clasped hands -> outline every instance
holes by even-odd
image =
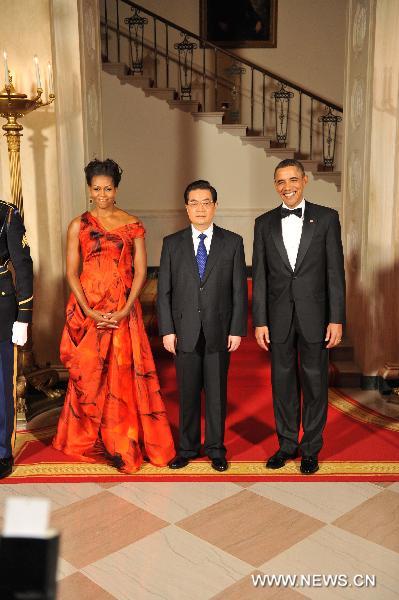
[[[97,329],[119,329],[119,323],[123,318],[127,317],[129,313],[124,310],[119,310],[119,311],[103,313],[97,310],[90,310],[86,312],[86,316],[93,319],[95,321]]]

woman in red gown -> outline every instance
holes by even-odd
[[[90,196],[96,208],[72,220],[68,230],[67,247],[67,278],[72,291],[66,310],[66,324],[62,336],[60,352],[62,361],[69,369],[69,385],[53,443],[55,448],[84,461],[95,462],[99,451],[118,468],[127,473],[137,472],[143,461],[143,454],[155,466],[164,466],[176,455],[149,343],[144,327],[138,295],[146,279],[146,256],[143,227],[137,218],[115,207],[115,199],[122,171],[114,161],[108,159],[104,161],[93,160],[85,169]],[[79,277],[79,265],[82,260],[82,271]]]

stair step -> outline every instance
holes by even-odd
[[[330,358],[334,363],[337,361],[353,361],[354,355],[353,347],[350,341],[346,341],[344,338],[339,345],[334,348],[330,350]]]
[[[224,112],[193,112],[192,115],[195,121],[204,121],[211,124],[220,125],[222,124],[224,115]]]
[[[299,159],[300,161],[303,165],[305,169],[305,171],[316,172],[318,171],[319,164],[319,160],[318,160]]]
[[[334,381],[334,387],[347,387],[352,388],[361,386],[361,373],[359,368],[353,361],[339,360],[334,360],[333,364],[335,368]]]
[[[288,158],[294,158],[294,156],[296,152],[295,148],[273,147],[268,148],[270,149],[265,149],[267,156],[275,156],[281,159]]]
[[[174,100],[176,97],[176,93],[177,93],[175,88],[164,88],[156,87],[158,88],[150,87],[148,88],[144,88],[144,91],[147,96],[152,95],[162,100]]]
[[[330,182],[335,184],[338,192],[342,191],[341,190],[341,172],[337,171],[318,171],[314,173],[313,174],[314,179],[319,179]]]
[[[249,144],[254,146],[257,147],[268,149],[270,148],[270,143],[272,138],[264,136],[242,136],[241,138],[242,142],[244,145]]]
[[[247,128],[247,126],[242,124],[218,124],[217,127],[218,128],[220,132],[226,132],[231,134],[232,135],[243,137],[246,136]]]
[[[114,63],[108,62],[110,63],[103,63],[102,67],[104,71],[108,73],[113,75],[117,75],[118,77],[122,77],[128,74],[129,70],[128,66],[124,63]]]
[[[172,109],[176,108],[182,110],[186,112],[194,113],[198,112],[200,107],[200,103],[198,101],[186,100],[168,100],[168,104]]]
[[[120,77],[121,84],[128,84],[133,85],[137,87],[144,88],[151,88],[153,84],[153,80],[151,79],[152,78],[135,75],[124,75]]]

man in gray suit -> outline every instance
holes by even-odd
[[[204,388],[206,405],[204,453],[211,459],[213,469],[224,472],[228,467],[224,437],[227,394],[227,377],[230,353],[236,350],[247,330],[247,285],[245,261],[242,238],[236,234],[216,226],[213,221],[217,206],[217,192],[207,181],[199,180],[188,185],[184,194],[187,213],[191,226],[164,238],[158,280],[158,318],[159,330],[165,349],[176,356],[176,368],[179,391],[180,409],[179,432],[179,454],[168,464],[173,470],[187,466],[189,460],[200,456],[200,394]]]

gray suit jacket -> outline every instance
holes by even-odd
[[[247,285],[246,270],[242,238],[234,233],[214,225],[212,241],[203,281],[200,280],[193,246],[191,226],[164,238],[158,280],[158,300],[157,298],[159,332],[161,336],[173,333],[177,334],[177,349],[188,353],[194,350],[202,326],[209,352],[226,351],[228,335],[245,336],[247,331]]]

